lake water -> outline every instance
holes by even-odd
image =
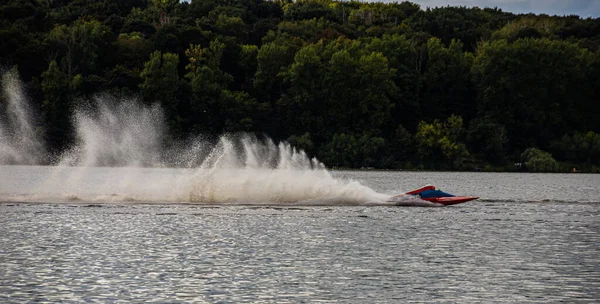
[[[323,172],[285,173],[240,172],[220,176],[214,172],[199,179],[191,178],[195,173],[171,169],[116,169],[112,168],[64,169],[45,167],[0,166],[0,303],[42,302],[102,302],[297,303],[329,302],[350,303],[473,303],[549,303],[553,302],[594,303],[600,298],[600,175],[572,174],[453,173],[362,171],[338,171],[324,177]],[[387,206],[379,199],[426,185],[432,184],[453,194],[481,196],[479,200],[455,206],[432,208]],[[203,182],[200,188],[188,187],[195,182]]]

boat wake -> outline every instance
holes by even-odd
[[[4,181],[0,189],[0,202],[54,202],[77,203],[89,202],[100,203],[186,203],[240,205],[395,205],[387,201],[388,195],[380,194],[356,181],[344,181],[333,178],[326,169],[308,169],[304,170],[275,168],[271,169],[259,168],[211,168],[207,169],[112,167],[31,166],[1,166],[0,179]],[[9,180],[8,176],[21,177]]]
[[[495,199],[486,198],[482,199],[479,199],[480,202],[485,203],[505,203],[528,204],[551,204],[555,203],[564,204],[600,204],[600,201],[580,201],[576,200],[554,199],[530,199],[526,200],[520,199]]]
[[[386,202],[389,197],[357,182],[334,178],[323,164],[287,143],[247,134],[226,134],[215,140],[207,140],[199,137],[175,143],[169,137],[161,108],[157,105],[147,105],[134,98],[120,98],[108,95],[99,95],[91,100],[78,103],[87,105],[75,108],[72,115],[75,143],[60,154],[50,157],[37,129],[33,114],[21,84],[13,73],[6,73],[2,78],[4,91],[0,113],[0,202],[88,202],[242,204],[331,205],[393,205],[397,202]]]

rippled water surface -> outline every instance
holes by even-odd
[[[577,174],[520,174],[373,172],[334,172],[335,178],[357,180],[379,192],[392,195],[431,183],[450,193],[481,196],[480,200],[454,206],[438,208],[367,206],[294,206],[275,204],[269,206],[201,205],[191,203],[99,202],[76,201],[68,202],[0,202],[0,302],[144,302],[273,303],[334,302],[347,303],[468,302],[545,303],[551,302],[592,303],[600,299],[600,176]],[[20,193],[19,187],[29,179],[24,178],[17,182],[0,173],[0,192]]]

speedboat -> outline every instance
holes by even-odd
[[[424,187],[408,192],[391,197],[389,201],[395,201],[401,198],[405,198],[407,195],[416,197],[422,200],[434,203],[445,205],[450,205],[459,204],[480,198],[473,196],[456,196],[452,194],[444,192],[435,188],[433,185],[429,185]]]

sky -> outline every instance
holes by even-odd
[[[555,15],[578,15],[583,18],[591,17],[596,18],[600,17],[600,0],[409,0],[410,2],[417,3],[424,9],[427,7],[449,6],[466,6],[468,7],[477,6],[481,8],[490,7],[498,7],[504,11],[516,13],[529,13]]]

